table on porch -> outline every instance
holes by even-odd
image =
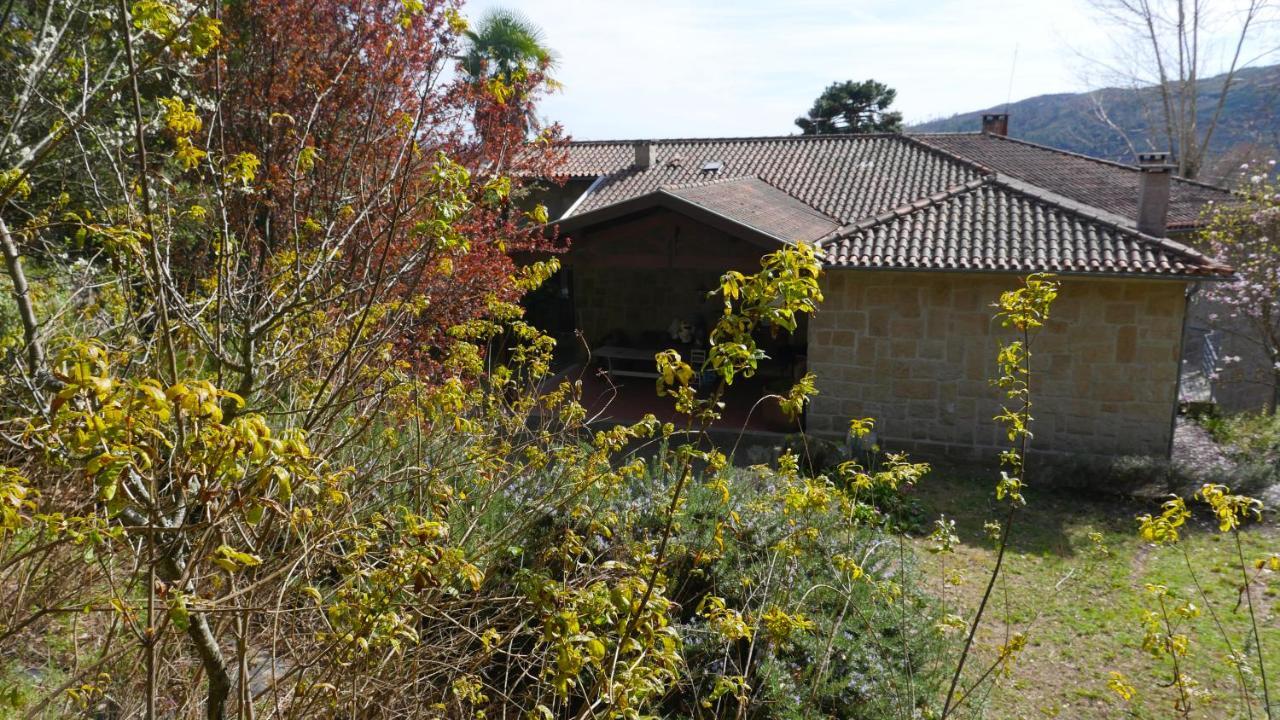
[[[655,355],[660,351],[610,346],[601,347],[595,350],[594,355],[604,361],[604,368],[609,375],[651,378],[657,378],[659,375],[655,368]],[[633,369],[615,367],[618,360],[633,366],[646,361],[650,369]]]

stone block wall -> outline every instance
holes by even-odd
[[[883,446],[931,453],[993,457],[1008,441],[993,417],[999,412],[1002,394],[990,384],[999,340],[1013,334],[992,320],[992,302],[1019,281],[1015,275],[830,270],[824,277],[825,302],[809,324],[808,365],[817,375],[819,392],[808,412],[809,428],[815,433],[843,437],[850,417],[876,417],[878,436]],[[1176,401],[1186,284],[1178,281],[1080,278],[1066,277],[1049,322],[1033,344],[1033,451],[1103,456],[1168,454]]]
[[[1231,309],[1205,299],[1202,291],[1192,299],[1188,324],[1188,343],[1184,350],[1184,360],[1190,369],[1204,374],[1207,369],[1212,391],[1211,400],[1219,411],[1230,414],[1246,412],[1254,413],[1267,411],[1276,392],[1276,376],[1274,365],[1261,341],[1260,328],[1251,320],[1231,317]],[[1207,368],[1203,354],[1206,333],[1211,331],[1219,362],[1215,368]]]

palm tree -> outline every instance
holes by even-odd
[[[484,15],[474,28],[465,32],[467,47],[459,59],[462,72],[474,82],[493,77],[507,82],[517,70],[530,69],[547,70],[555,65],[555,54],[544,45],[542,29],[517,11],[497,7]]]

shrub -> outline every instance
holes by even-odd
[[[1280,416],[1263,414],[1244,413],[1230,416],[1211,416],[1204,418],[1201,422],[1215,440],[1224,445],[1229,456],[1237,460],[1248,458],[1275,464],[1280,463]]]
[[[904,536],[886,530],[884,515],[850,484],[798,472],[798,457],[785,453],[775,467],[727,468],[692,485],[673,540],[671,599],[679,608],[688,684],[664,702],[664,717],[734,716],[743,711],[757,718],[864,718],[909,717],[925,708],[941,687],[945,637],[934,623],[942,609],[923,591]],[[658,504],[648,500],[670,484],[661,455],[621,511],[647,515]],[[887,471],[905,475],[913,470]]]
[[[1037,467],[1044,486],[1067,491],[1121,497],[1140,495],[1160,495],[1193,485],[1198,479],[1197,470],[1172,462],[1167,459],[1149,456],[1122,456],[1111,458],[1092,458],[1072,456],[1053,456],[1039,459]]]

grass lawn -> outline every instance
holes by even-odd
[[[1159,501],[1142,503],[1048,492],[1032,487],[1025,494],[1028,504],[1016,517],[1003,582],[997,584],[979,640],[983,650],[969,667],[985,669],[1009,627],[1026,633],[1029,640],[1012,673],[988,696],[987,718],[1173,718],[1177,689],[1170,686],[1171,668],[1142,651],[1142,610],[1153,602],[1143,585],[1162,583],[1178,596],[1203,606],[1179,548],[1153,547],[1137,538],[1135,514],[1158,511]],[[944,597],[961,617],[972,617],[996,556],[983,524],[1005,514],[992,500],[993,481],[948,479],[949,473],[939,468],[914,491],[932,519],[943,513],[954,520],[961,543],[952,554],[932,555],[924,538],[914,540],[933,592]],[[1199,578],[1238,651],[1250,633],[1247,608],[1236,609],[1240,574],[1231,567],[1237,549],[1230,535],[1221,536],[1203,513],[1196,514],[1182,538]],[[1191,647],[1185,671],[1197,681],[1205,695],[1194,702],[1192,718],[1246,718],[1239,696],[1235,670],[1222,659],[1227,650],[1207,611],[1188,625]],[[1255,593],[1264,651],[1272,674],[1280,676],[1280,628],[1273,606],[1280,579],[1265,571],[1262,581],[1276,586]],[[1265,524],[1254,524],[1243,536],[1247,561],[1280,552],[1280,529],[1271,517]],[[1137,696],[1126,704],[1107,685],[1112,670],[1122,672],[1137,689]],[[1090,534],[1099,533],[1110,555],[1100,558]],[[1280,693],[1280,677],[1269,678],[1275,704]],[[1257,667],[1253,643],[1249,642],[1250,661]],[[958,586],[947,583],[948,575],[962,579]],[[1260,704],[1254,707],[1254,717],[1262,717]]]

